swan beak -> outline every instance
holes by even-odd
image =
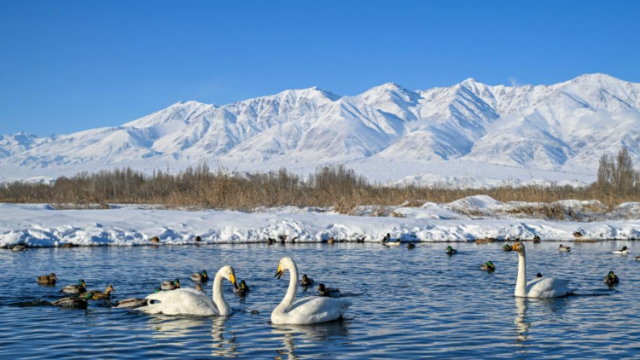
[[[512,250],[516,250],[517,251],[519,247],[519,244],[518,243],[514,243],[512,246]]]
[[[278,268],[276,274],[273,276],[276,277],[278,278],[278,281],[282,276],[284,272],[282,269],[280,264],[279,263]]]
[[[234,287],[235,288],[237,289],[237,285],[235,276],[236,275],[232,274],[231,273],[229,281],[230,280]]]

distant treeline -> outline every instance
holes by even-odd
[[[370,183],[365,178],[342,166],[329,166],[321,168],[304,180],[299,176],[284,169],[278,171],[240,176],[219,170],[212,172],[205,164],[174,174],[158,171],[148,174],[128,168],[91,173],[83,172],[71,177],[60,177],[52,184],[27,183],[18,181],[0,185],[0,202],[67,204],[97,204],[118,203],[161,204],[171,207],[188,207],[243,210],[250,210],[260,207],[296,206],[333,207],[343,213],[348,213],[360,205],[396,205],[419,206],[428,201],[440,203],[450,202],[467,196],[485,194],[501,201],[551,202],[565,199],[598,200],[610,207],[629,201],[638,201],[640,197],[640,175],[634,168],[627,151],[624,147],[616,157],[602,156],[596,183],[586,187],[576,188],[569,186],[526,186],[522,187],[502,186],[489,189],[454,189],[436,186],[401,186],[393,187]]]

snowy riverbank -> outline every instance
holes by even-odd
[[[640,238],[640,220],[607,220],[587,222],[551,221],[539,219],[505,218],[470,218],[440,207],[399,208],[395,211],[404,217],[386,217],[354,216],[300,209],[273,209],[269,211],[248,213],[229,211],[187,211],[148,209],[131,206],[126,206],[105,210],[55,210],[47,205],[21,204],[0,204],[0,246],[23,244],[31,246],[61,246],[65,244],[88,245],[140,245],[151,244],[150,239],[158,235],[161,244],[192,244],[195,236],[200,236],[203,243],[249,243],[264,242],[269,237],[276,238],[280,235],[287,235],[289,239],[296,237],[298,242],[321,242],[333,237],[338,240],[355,241],[363,238],[368,242],[379,242],[387,232],[394,238],[400,237],[405,241],[472,241],[478,238],[496,238],[500,240],[517,238],[528,239],[538,236],[543,240],[573,241],[575,232],[583,233],[582,239],[605,240],[610,239],[627,240]]]

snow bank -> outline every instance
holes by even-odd
[[[523,239],[530,239],[536,235],[545,240],[572,241],[574,232],[579,231],[583,233],[583,239],[640,239],[640,220],[611,221],[584,223],[513,219],[471,220],[435,206],[427,205],[421,208],[405,208],[397,210],[408,216],[396,217],[349,216],[325,212],[321,213],[312,212],[292,213],[285,208],[269,213],[247,213],[228,211],[181,211],[131,208],[127,207],[105,210],[54,210],[46,205],[0,204],[0,245],[25,244],[32,246],[61,246],[65,244],[90,245],[148,245],[152,236],[158,236],[163,244],[182,244],[193,243],[194,236],[199,235],[204,243],[239,243],[262,242],[269,237],[276,238],[280,235],[286,235],[290,238],[297,237],[299,242],[315,242],[326,241],[330,236],[339,240],[354,241],[363,237],[365,241],[378,242],[387,232],[394,238],[415,241],[471,241],[477,238],[492,237],[500,239],[519,237]],[[475,205],[489,207],[496,205],[490,201],[481,201]]]

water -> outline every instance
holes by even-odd
[[[18,253],[0,250],[0,358],[164,358],[215,357],[303,359],[344,358],[380,359],[385,358],[528,358],[553,357],[612,358],[635,357],[640,353],[640,323],[637,318],[640,308],[640,262],[634,261],[633,256],[615,256],[610,251],[628,245],[633,253],[640,253],[640,245],[627,242],[605,242],[594,244],[571,244],[573,251],[567,254],[556,251],[558,243],[527,244],[529,277],[538,272],[570,280],[581,295],[548,301],[516,300],[513,296],[517,267],[517,254],[501,252],[501,245],[456,244],[460,253],[450,258],[443,252],[447,244],[424,244],[410,251],[403,247],[390,249],[378,244],[246,245],[75,248],[71,249],[41,249]],[[238,279],[245,279],[253,291],[243,299],[232,294],[232,285],[225,283],[224,292],[235,312],[230,319],[154,316],[109,307],[92,301],[88,310],[71,310],[42,305],[41,300],[52,301],[60,297],[60,287],[84,278],[91,288],[103,289],[110,282],[115,288],[114,300],[149,294],[161,281],[180,277],[183,286],[193,287],[189,274],[205,267],[212,276],[225,263],[234,266]],[[277,281],[273,276],[280,258],[286,255],[295,259],[301,272],[346,293],[353,304],[345,321],[313,326],[274,326],[270,324],[270,312],[283,298],[288,282],[288,275]],[[39,286],[35,276],[55,271],[60,280],[56,287]],[[601,279],[611,269],[621,277],[620,285],[609,291]],[[494,260],[498,270],[492,274],[479,270],[479,264]]]

